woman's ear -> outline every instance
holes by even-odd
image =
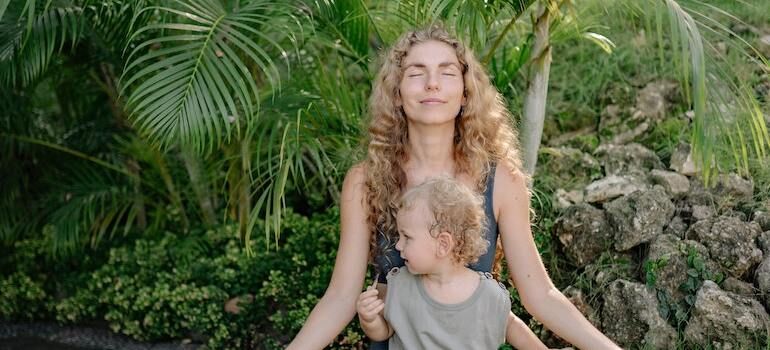
[[[451,254],[452,250],[454,246],[454,241],[452,235],[445,231],[439,233],[436,238],[437,242],[437,257],[444,257]]]

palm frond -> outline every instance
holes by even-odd
[[[753,48],[733,34],[727,28],[717,24],[706,15],[692,8],[684,7],[674,0],[665,0],[665,9],[669,19],[669,29],[673,32],[672,39],[673,49],[680,54],[674,56],[679,63],[687,97],[693,108],[695,115],[691,140],[696,161],[702,165],[704,180],[708,184],[717,168],[719,159],[725,152],[732,158],[734,167],[739,173],[749,175],[748,159],[752,154],[763,159],[770,144],[766,123],[758,103],[743,79],[735,79],[740,75],[726,62],[720,61],[718,52],[701,32],[722,34],[718,37],[727,41],[745,57],[758,57],[750,60],[767,71],[767,60]]]
[[[47,208],[55,208],[47,217],[47,221],[50,225],[48,231],[51,235],[52,251],[54,256],[61,257],[72,256],[87,247],[96,248],[103,240],[112,238],[118,231],[127,234],[133,226],[134,218],[137,214],[134,199],[134,194],[129,184],[125,182],[123,177],[116,177],[100,168],[89,166],[78,166],[67,170],[67,176],[58,178],[53,185],[57,189],[49,195]]]
[[[277,1],[257,0],[249,2],[235,10],[229,11],[214,0],[188,1],[176,0],[179,9],[167,7],[148,7],[143,11],[160,11],[178,22],[148,24],[134,32],[132,38],[147,32],[161,31],[162,35],[144,41],[132,51],[122,77],[122,93],[128,95],[127,106],[139,129],[154,143],[167,147],[178,142],[192,147],[197,151],[208,149],[230,137],[233,126],[238,134],[243,124],[248,125],[256,113],[259,94],[263,84],[274,90],[280,89],[280,70],[275,58],[287,55],[279,41],[296,31],[286,30],[292,20],[291,7]]]
[[[35,11],[35,0],[28,0],[20,14],[17,8],[13,8],[13,12],[5,13],[5,19],[0,22],[0,84],[7,86],[19,85],[26,86],[30,84],[43,74],[49,65],[54,53],[61,51],[66,43],[75,44],[80,36],[83,26],[82,7],[75,5],[64,5],[48,7],[39,12]]]
[[[369,55],[370,13],[363,0],[323,0],[313,2],[311,15],[316,31],[320,31],[325,34],[327,42],[338,51],[352,57],[354,61],[364,63]],[[375,33],[379,33],[377,27],[372,27]]]
[[[348,60],[340,56],[331,56],[322,61],[317,58],[303,68],[302,79],[295,80],[287,89],[287,93],[267,104],[263,112],[272,115],[271,119],[263,118],[257,128],[258,132],[251,136],[254,159],[249,163],[254,165],[251,176],[254,202],[243,241],[249,242],[260,217],[265,219],[264,232],[269,250],[270,242],[277,242],[280,232],[282,214],[285,208],[285,194],[288,189],[307,192],[325,193],[336,199],[340,180],[344,171],[362,158],[362,150],[359,146],[361,121],[366,112],[365,102],[369,86],[367,82],[357,81],[354,77],[364,73],[351,68]],[[339,86],[356,87],[343,89]],[[304,96],[300,100],[295,96]],[[295,90],[301,93],[292,94]]]

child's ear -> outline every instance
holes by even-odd
[[[447,232],[440,232],[436,238],[437,240],[437,254],[440,258],[451,254],[452,249],[454,244],[453,238],[451,234]]]

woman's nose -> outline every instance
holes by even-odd
[[[433,90],[437,91],[440,89],[439,82],[437,78],[437,76],[438,75],[430,73],[432,74],[428,74],[426,84],[426,90],[430,91]]]

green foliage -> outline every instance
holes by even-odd
[[[11,320],[29,320],[39,318],[45,314],[47,306],[45,302],[48,296],[43,289],[42,283],[21,272],[17,272],[9,276],[0,279],[0,306],[0,319]]]
[[[53,270],[54,260],[42,259],[45,243],[41,241],[18,241],[13,255],[0,260],[0,267],[8,269],[17,264],[19,270],[0,281],[0,291],[4,297],[0,302],[0,318],[9,320],[38,319],[52,315],[61,323],[78,323],[100,320],[106,321],[112,330],[143,340],[195,337],[205,339],[210,348],[281,348],[298,332],[312,308],[323,294],[331,277],[338,242],[339,212],[336,207],[308,218],[291,212],[285,216],[282,235],[283,239],[275,250],[257,250],[257,255],[249,256],[235,234],[236,226],[228,225],[191,233],[185,236],[168,233],[147,233],[145,237],[128,244],[112,248],[102,264],[89,272],[84,266],[71,272],[46,275],[39,271]],[[355,321],[336,340],[334,349],[358,348],[365,342],[364,335]],[[234,297],[241,297],[238,315],[224,312],[224,303]],[[256,246],[263,245],[265,237],[259,236],[252,244]]]
[[[665,257],[654,260],[650,260],[646,261],[644,265],[645,277],[646,284],[651,287],[655,287],[657,280],[657,273],[659,270],[667,265],[668,261]]]
[[[656,295],[658,302],[658,310],[661,316],[682,333],[689,319],[696,300],[696,295],[705,280],[711,280],[720,285],[725,276],[720,272],[714,272],[709,270],[706,265],[704,258],[700,256],[698,252],[694,247],[687,246],[687,263],[686,280],[677,288],[682,292],[684,296],[681,302],[674,300],[666,291],[656,288]],[[648,261],[645,265],[648,286],[655,287],[655,272],[667,264],[665,257],[654,261]]]

